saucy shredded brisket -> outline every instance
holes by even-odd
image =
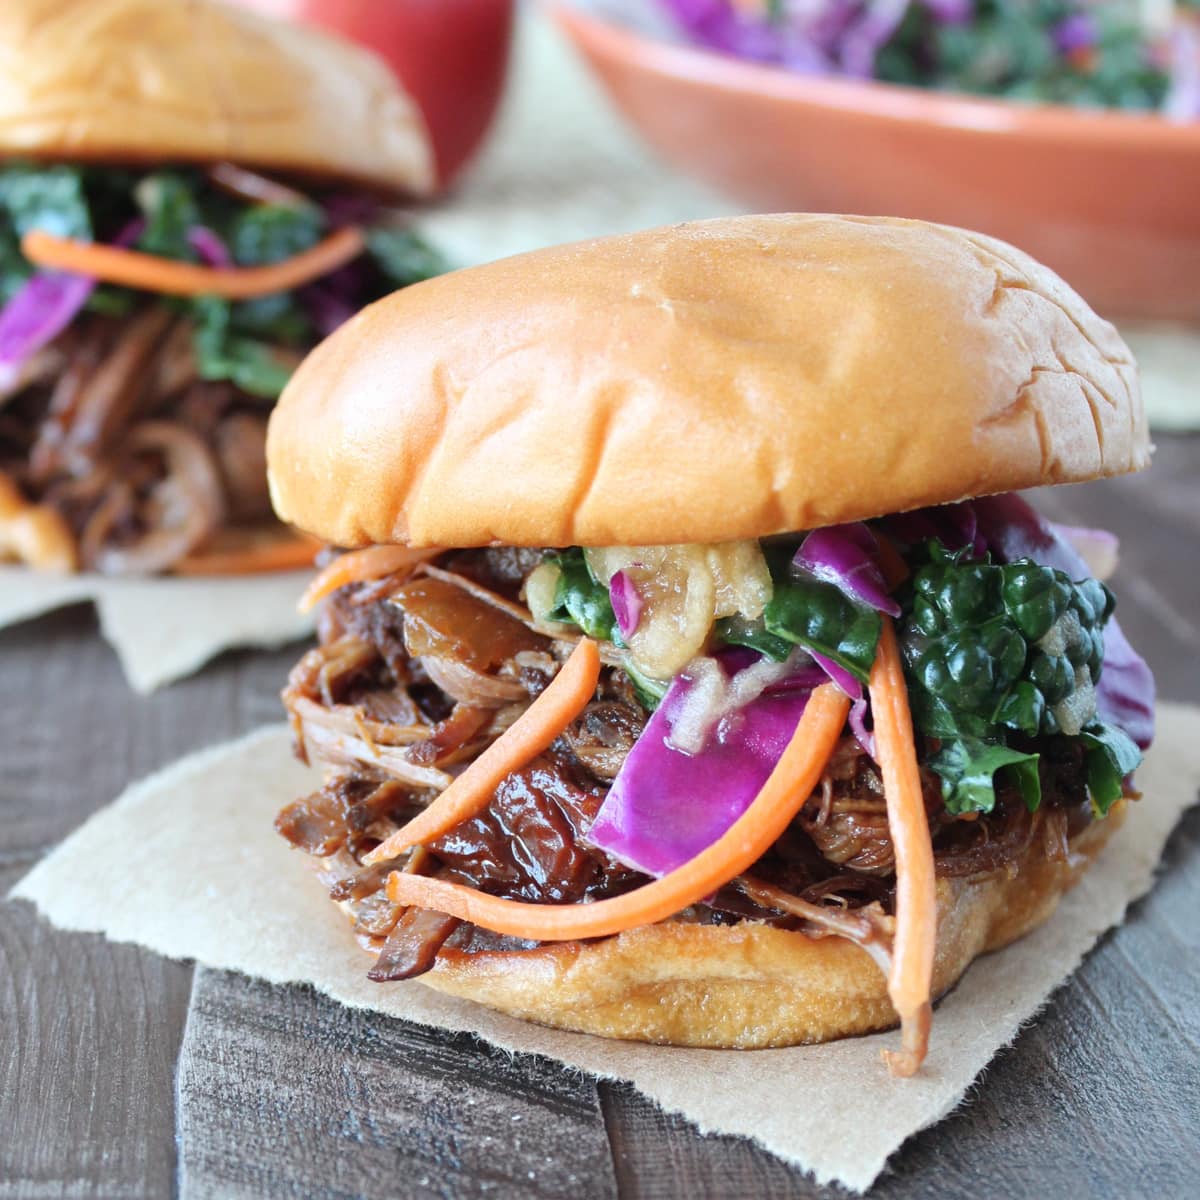
[[[31,501],[59,513],[76,542],[81,566],[106,573],[148,573],[167,569],[233,522],[241,527],[276,526],[265,482],[265,421],[271,405],[226,383],[203,381],[193,352],[191,324],[163,301],[151,301],[126,319],[91,314],[76,322],[44,349],[7,397],[0,397],[0,469]]]
[[[441,914],[392,906],[384,889],[394,870],[416,871],[454,880],[496,896],[536,903],[587,902],[622,893],[649,880],[587,843],[588,830],[647,716],[623,670],[605,666],[595,699],[545,753],[502,781],[487,809],[441,837],[393,861],[363,868],[361,858],[428,804],[451,777],[442,768],[474,757],[504,731],[549,681],[571,644],[555,641],[515,615],[520,584],[541,553],[517,548],[450,552],[426,575],[344,587],[329,598],[320,625],[320,645],[297,664],[284,695],[302,756],[327,768],[327,781],[319,791],[283,809],[275,825],[292,844],[323,861],[322,879],[354,919],[360,941],[378,954],[372,980],[404,979],[430,970],[444,945],[468,951],[531,945],[488,933]],[[675,918],[713,925],[754,919],[820,936],[849,936],[880,961],[889,956],[895,861],[879,769],[852,737],[846,736],[829,761],[821,786],[775,846],[743,877]],[[1059,738],[1039,746],[1043,804],[1031,815],[1016,793],[1001,787],[994,812],[962,818],[946,813],[937,776],[921,769],[938,876],[963,878],[1008,868],[1037,845],[1051,859],[1068,855],[1068,842],[1091,818],[1080,748]],[[470,581],[470,588],[449,583],[448,571]]]

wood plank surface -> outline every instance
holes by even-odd
[[[0,902],[0,1197],[59,1196],[152,1197],[171,1195],[175,1178],[174,1073],[191,987],[192,968],[94,936],[60,932],[35,919],[27,903]],[[149,698],[129,691],[112,651],[99,637],[91,607],[79,606],[0,633],[0,897],[37,858],[125,786],[201,744],[229,737],[278,717],[276,693],[293,653],[225,655],[211,670]]]
[[[278,988],[204,968],[199,969],[178,1078],[181,1194],[195,1200],[301,1196],[387,1198],[523,1196],[531,1200],[614,1195],[612,1163],[594,1081],[532,1057],[506,1055],[466,1035],[451,1035],[343,1007],[305,987]]]
[[[527,1055],[511,1059],[462,1036],[440,1034],[344,1009],[304,988],[276,988],[206,969],[193,970],[95,937],[52,931],[23,904],[0,903],[0,1198],[33,1196],[334,1197],[349,1196],[834,1197],[746,1140],[702,1137],[685,1121],[663,1114],[625,1085],[597,1083]],[[1200,1100],[1200,813],[1191,813],[1168,845],[1162,881],[989,1070],[964,1109],[912,1140],[875,1190],[878,1197],[1036,1197],[1068,1191],[1075,1197],[1190,1197],[1200,1194],[1200,1155],[1194,1126]],[[134,779],[196,747],[239,734],[279,715],[276,694],[295,652],[228,654],[197,676],[146,699],[130,694],[86,607],[0,632],[0,881],[4,889],[66,832]],[[1040,493],[1037,501],[1055,518],[1110,527],[1121,535],[1123,566],[1116,584],[1124,628],[1155,667],[1164,696],[1200,701],[1200,439],[1161,437],[1154,470],[1142,476]]]

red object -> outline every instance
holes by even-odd
[[[270,15],[319,25],[369,47],[386,60],[421,108],[432,139],[440,184],[446,186],[478,150],[494,118],[503,89],[509,55],[513,18],[513,0],[236,0],[243,5]]]

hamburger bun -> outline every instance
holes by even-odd
[[[433,970],[419,978],[425,985],[543,1025],[608,1037],[694,1047],[753,1049],[819,1042],[891,1028],[898,1024],[882,971],[863,949],[839,937],[815,938],[750,921],[727,927],[668,922],[636,928],[601,941],[546,944],[528,951],[466,953],[443,947]],[[1010,944],[1051,917],[1063,894],[1078,880],[1125,818],[1125,802],[1118,803],[1104,820],[1093,822],[1071,841],[1068,861],[1049,860],[1038,841],[1011,870],[1003,869],[969,879],[939,879],[937,947],[932,986],[935,998],[951,988],[977,956]]]
[[[1150,450],[1133,359],[1118,333],[1052,272],[1004,242],[916,220],[784,214],[703,221],[538,251],[416,284],[367,308],[314,351],[292,379],[270,421],[268,460],[273,500],[279,516],[337,545],[603,545],[710,542],[766,536],[992,493],[1124,473],[1144,467]]]
[[[200,163],[228,160],[246,166],[352,182],[374,188],[423,194],[433,189],[434,165],[429,138],[418,109],[383,62],[368,51],[313,29],[272,20],[209,0],[5,0],[0,6],[0,154],[11,157],[133,163],[163,160]]]

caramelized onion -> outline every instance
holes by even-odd
[[[118,520],[124,508],[103,503],[83,533],[84,560],[91,568],[106,574],[145,574],[164,570],[195,547],[214,531],[223,517],[223,496],[216,466],[202,439],[180,426],[166,422],[145,422],[132,431],[125,448],[128,458],[154,451],[162,456],[166,475],[136,507],[136,520],[142,531],[127,541],[119,537]],[[126,481],[118,480],[115,486],[119,487]]]

